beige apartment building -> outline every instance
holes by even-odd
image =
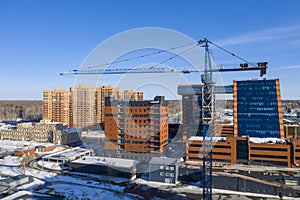
[[[104,113],[105,101],[105,97],[109,97],[110,96],[116,98],[118,98],[119,94],[119,90],[118,88],[114,88],[110,86],[101,86],[97,88],[96,89],[97,97],[96,95],[97,101],[97,123],[104,123]]]
[[[70,124],[70,100],[71,92],[68,91],[64,89],[56,89],[53,91],[43,91],[42,108],[42,115],[43,119],[47,119],[51,121],[52,122],[62,122],[68,125]]]
[[[97,118],[96,108],[97,104],[96,103],[96,89],[88,86],[81,86],[77,87],[72,87],[70,88],[71,94],[71,104],[70,104],[72,115],[72,119],[71,126],[69,127],[76,128],[84,128],[96,124],[96,116]]]
[[[143,101],[143,92],[136,92],[131,90],[119,91],[119,88],[114,88],[110,86],[102,86],[94,88],[87,86],[80,86],[78,87],[71,87],[69,92],[63,89],[56,89],[53,91],[43,91],[43,118],[51,121],[52,122],[62,122],[68,125],[69,128],[86,128],[90,126],[94,125],[98,123],[104,123],[104,119],[105,97],[112,97],[116,99],[124,100],[128,100]]]

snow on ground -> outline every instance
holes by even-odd
[[[43,167],[47,169],[58,170],[64,170],[68,168],[69,167],[67,167],[60,163],[52,162],[50,162],[41,160],[36,163],[41,167]]]
[[[130,179],[128,178],[116,177],[112,176],[108,176],[95,174],[91,174],[76,172],[68,172],[68,174],[81,175],[88,177],[95,178],[100,179],[98,180],[109,181],[115,183],[119,183],[130,182]]]
[[[0,159],[0,165],[5,166],[20,166],[22,161],[22,158],[14,156],[10,156],[3,159]]]
[[[55,189],[55,194],[65,195],[67,199],[122,199],[129,200],[133,198],[128,195],[123,194],[125,193],[114,193],[116,192],[101,189],[88,187],[75,185],[69,184],[55,184],[48,187]]]
[[[61,182],[73,184],[85,185],[100,188],[107,189],[111,189],[115,191],[123,192],[124,191],[124,187],[119,186],[106,183],[100,183],[96,181],[92,181],[88,178],[84,179],[68,176],[59,175],[55,173],[51,172],[42,171],[30,168],[26,168],[26,175],[30,175],[51,183],[61,183]],[[96,178],[97,175],[91,175],[91,178]],[[107,177],[110,178],[108,179],[113,181],[112,177]],[[121,180],[117,178],[116,177],[116,182]],[[126,179],[127,181],[130,179]],[[86,175],[88,174],[83,174]]]
[[[103,189],[108,189],[120,192],[122,192],[124,191],[124,187],[116,185],[114,185],[107,183],[101,183],[96,181],[92,181],[88,179],[85,180],[78,178],[67,176],[58,175],[47,179],[47,182],[55,183],[59,183],[63,182],[73,184],[83,185],[100,188]]]
[[[31,191],[27,191],[21,190],[23,191],[19,191],[13,194],[6,197],[2,198],[2,200],[6,200],[19,199],[23,196],[26,195],[31,195],[37,197],[47,197],[47,195],[40,194],[29,192]]]
[[[147,185],[151,187],[159,188],[170,187],[175,187],[175,184],[171,184],[159,182],[151,181],[144,180],[140,178],[139,178],[135,180],[134,179],[134,183],[139,184]]]
[[[4,140],[0,140],[0,143],[1,149],[8,150],[8,151],[12,151],[17,148],[19,147],[28,146],[38,146],[44,144],[50,144],[48,143],[41,143],[30,141],[20,141]]]
[[[16,167],[11,167],[1,166],[0,169],[0,174],[3,175],[14,176],[18,175],[23,174],[23,171]]]
[[[32,175],[30,176],[36,177],[40,179],[44,179],[43,180],[51,178],[57,175],[56,173],[44,171],[39,170],[31,168],[26,168],[25,174],[28,175]]]
[[[107,183],[102,183],[95,181],[91,181],[88,177],[86,180],[79,178],[67,176],[59,175],[55,173],[42,171],[30,168],[26,168],[25,174],[33,176],[38,178],[34,178],[34,182],[20,186],[18,189],[23,189],[28,190],[32,188],[45,183],[45,182],[38,179],[42,179],[52,184],[48,188],[53,188],[55,192],[59,194],[66,195],[67,198],[72,199],[82,199],[86,198],[91,199],[104,199],[108,198],[115,199],[132,199],[131,195],[123,194],[124,187]],[[23,174],[23,171],[15,167],[1,167],[0,170],[1,174],[14,175]],[[26,194],[32,194],[30,193],[18,192],[17,196],[10,196],[6,199],[13,199]],[[120,181],[117,177],[116,181]],[[113,177],[108,177],[109,180]]]
[[[225,165],[219,169],[233,170],[241,170],[250,171],[267,172],[265,171],[277,173],[280,172],[299,172],[299,169],[297,168],[287,168],[279,167],[265,166],[247,165],[233,164],[235,165]]]
[[[17,189],[22,190],[22,189],[27,190],[28,190],[39,185],[41,185],[45,183],[44,181],[34,178],[33,179],[34,181],[28,184],[20,185],[22,186],[17,187]]]
[[[47,152],[36,152],[37,154],[41,156],[54,153],[59,152],[67,149],[65,147],[57,146],[54,150]]]
[[[105,136],[104,131],[91,131],[93,132],[87,131],[82,131],[81,136],[84,137],[100,138],[105,138]]]
[[[56,173],[50,172],[42,171],[35,169],[26,167],[25,169],[25,173],[26,175],[30,175],[37,178],[41,179],[45,179],[50,178],[57,175]],[[2,175],[15,176],[17,175],[24,174],[24,170],[16,167],[12,167],[2,166],[0,168],[0,174]]]

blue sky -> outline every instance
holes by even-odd
[[[51,90],[55,88],[68,88],[74,84],[75,77],[69,76],[59,76],[59,71],[79,67],[91,50],[104,40],[117,33],[135,28],[146,27],[160,27],[172,29],[185,34],[196,40],[206,37],[218,44],[244,58],[254,62],[269,61],[269,70],[266,78],[280,78],[282,99],[300,99],[299,79],[300,75],[300,1],[294,0],[285,1],[273,0],[235,0],[229,1],[219,0],[201,1],[197,0],[181,1],[172,0],[154,1],[147,0],[107,1],[45,0],[41,1],[25,0],[0,0],[0,65],[1,69],[0,78],[0,99],[41,99],[42,91],[46,89]],[[230,65],[239,62],[216,50],[214,57],[217,64],[221,63]],[[252,78],[247,75],[241,75],[237,73],[223,75],[230,85],[231,79]]]

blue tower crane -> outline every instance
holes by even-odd
[[[224,72],[241,71],[245,71],[260,70],[260,76],[266,75],[267,62],[260,62],[256,64],[251,63],[238,56],[219,46],[205,38],[203,40],[199,40],[197,45],[204,48],[205,52],[205,65],[203,71],[195,70],[183,69],[173,69],[165,67],[156,68],[150,67],[151,68],[131,69],[122,68],[118,69],[92,69],[90,68],[77,70],[77,69],[60,73],[60,75],[82,75],[103,74],[107,75],[112,74],[120,74],[131,73],[135,74],[148,73],[186,73],[201,72],[201,82],[203,83],[202,92],[202,108],[201,112],[202,116],[203,131],[202,159],[203,159],[202,172],[202,184],[203,188],[202,199],[205,200],[212,200],[212,139],[214,131],[215,125],[215,84],[213,81],[213,72]],[[210,55],[209,44],[210,44],[243,61],[239,68],[228,68],[212,69],[212,63]],[[137,59],[135,58],[127,59],[121,61],[123,62],[133,59]],[[107,63],[98,66],[108,65]],[[138,57],[139,58],[143,58],[143,55]],[[161,54],[161,51],[157,52]]]

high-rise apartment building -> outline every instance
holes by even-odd
[[[137,92],[130,90],[125,90],[123,91],[119,91],[119,99],[128,100],[142,101],[143,99],[143,92]]]
[[[96,89],[96,95],[97,107],[96,105],[97,113],[97,122],[100,123],[104,123],[104,116],[105,98],[108,97],[112,97],[118,99],[119,88],[115,88],[108,86],[102,86],[97,88]]]
[[[71,99],[72,121],[72,126],[70,127],[77,128],[84,128],[96,124],[96,120],[97,116],[96,109],[97,104],[96,103],[96,89],[88,86],[81,86],[77,87],[72,87],[70,88],[71,94]]]
[[[107,97],[111,97],[115,99],[124,100],[131,100],[142,101],[143,99],[143,92],[136,92],[131,90],[119,91],[119,88],[115,88],[108,86],[103,86],[96,88],[97,108],[97,122],[100,123],[104,123],[104,118],[105,98]]]
[[[80,86],[78,87],[71,87],[69,91],[58,89],[53,90],[55,91],[43,91],[43,119],[47,119],[53,122],[63,122],[67,124],[71,128],[85,128],[94,125],[98,123],[104,123],[104,117],[105,97],[111,97],[118,100],[143,100],[143,92],[137,92],[129,90],[119,91],[119,88],[115,88],[108,86],[101,86],[97,88],[93,88],[88,86]]]
[[[282,113],[279,79],[271,80],[267,80],[256,80],[238,81],[234,81],[233,87],[234,91],[233,93],[234,103],[234,136],[245,136],[265,138],[268,137],[280,138],[284,138],[284,133]]]
[[[53,91],[43,91],[42,108],[42,115],[43,119],[47,119],[53,122],[62,122],[68,125],[70,125],[70,106],[69,108],[70,102],[70,97],[71,93],[63,89],[56,89]]]
[[[163,96],[157,96],[151,101],[114,100],[106,97],[105,106],[105,135],[107,140],[105,144],[105,149],[108,156],[138,159],[142,157],[144,158],[148,156],[148,153],[155,152],[162,152],[164,147],[168,144],[168,105]],[[146,153],[145,157],[136,155],[142,153]]]

